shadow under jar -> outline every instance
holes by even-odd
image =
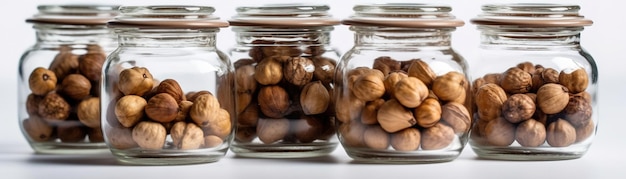
[[[105,64],[102,101],[102,124],[106,141],[112,153],[120,161],[125,163],[147,165],[161,165],[216,162],[226,154],[234,133],[233,122],[233,69],[228,57],[216,48],[216,35],[220,28],[227,27],[228,23],[213,16],[214,8],[207,6],[121,6],[120,11],[121,15],[108,24],[119,36],[119,48],[110,55]]]
[[[118,6],[108,5],[93,6],[85,5],[40,5],[37,14],[25,21],[31,23],[36,31],[37,41],[33,46],[22,55],[19,64],[18,97],[18,114],[21,131],[33,150],[38,153],[66,154],[107,152],[100,125],[99,92],[101,69],[107,55],[116,48],[117,44],[115,37],[111,30],[106,28],[106,22],[116,16]]]
[[[337,68],[335,82],[337,129],[339,139],[348,155],[357,161],[377,163],[426,163],[451,161],[458,157],[466,144],[471,122],[470,104],[471,100],[466,61],[451,48],[451,33],[464,23],[450,14],[452,9],[448,6],[428,4],[368,4],[353,6],[355,14],[343,21],[355,34],[355,45],[342,58]]]
[[[489,4],[482,6],[483,13],[472,19],[472,23],[477,24],[481,35],[481,42],[479,56],[472,64],[473,89],[474,103],[472,103],[475,121],[470,138],[470,144],[477,155],[483,158],[506,160],[551,160],[574,159],[583,156],[592,142],[598,122],[597,91],[598,70],[595,61],[580,45],[580,34],[584,26],[592,25],[592,21],[584,18],[579,13],[579,5],[549,4]]]
[[[334,150],[337,145],[335,134],[332,90],[334,85],[332,81],[336,64],[339,55],[330,45],[330,33],[339,22],[328,14],[329,7],[324,5],[276,4],[272,5],[237,8],[237,15],[230,20],[233,30],[236,34],[237,45],[229,52],[234,60],[237,121],[236,137],[231,149],[237,156],[268,158],[293,158],[310,157],[326,155]]]

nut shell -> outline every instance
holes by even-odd
[[[361,118],[361,122],[364,124],[368,125],[373,124],[377,124],[378,122],[377,113],[380,108],[385,102],[385,100],[383,99],[376,99],[378,100],[371,101],[366,104],[362,111]]]
[[[519,124],[516,129],[515,136],[516,140],[521,146],[528,147],[537,147],[541,145],[545,142],[546,138],[546,130],[545,126],[541,123],[533,119],[529,119]]]
[[[547,130],[547,141],[550,146],[555,147],[566,147],[572,144],[576,141],[576,131],[574,127],[568,122],[565,120],[561,119],[557,119],[557,120],[549,124]]]
[[[532,78],[531,74],[517,67],[512,67],[503,73],[503,77],[501,83],[500,81],[500,85],[506,92],[511,94],[526,93],[530,91],[532,86]]]
[[[151,98],[147,101],[147,105],[145,107],[145,114],[151,119],[155,121],[163,123],[167,123],[173,121],[177,117],[179,110],[179,106],[175,98],[167,93],[159,93]]]
[[[63,95],[68,97],[72,99],[79,100],[83,99],[89,96],[92,87],[90,82],[87,78],[82,75],[78,74],[68,74],[63,80],[61,84],[61,92]]]
[[[217,114],[220,114],[220,105],[217,99],[211,93],[207,93],[199,96],[195,98],[191,107],[189,114],[191,118],[195,123],[201,127],[209,126],[213,122],[218,118]]]
[[[330,103],[330,95],[324,86],[320,81],[316,81],[305,85],[301,92],[300,97],[300,103],[302,107],[304,114],[309,115],[319,114],[326,111]]]
[[[39,104],[38,111],[39,115],[45,120],[51,123],[55,123],[57,122],[64,121],[68,118],[70,114],[70,110],[71,106],[59,95],[55,93],[48,93],[42,100]]]
[[[257,101],[258,99],[259,106],[263,114],[269,117],[274,118],[282,118],[288,111],[290,105],[288,93],[282,87],[278,86],[267,86],[262,88],[261,88],[258,94]]]
[[[311,81],[313,77],[313,73],[315,70],[315,66],[313,65],[313,61],[308,58],[302,57],[293,57],[292,59],[287,61],[283,67],[284,75],[285,80],[286,80],[292,84],[299,86],[305,85]]]
[[[50,70],[56,75],[57,79],[64,79],[67,75],[72,74],[77,72],[79,66],[78,55],[73,54],[71,51],[72,51],[71,47],[65,45],[61,45],[59,49],[60,50],[59,52],[51,63],[49,67]]]
[[[389,133],[393,133],[412,126],[418,123],[417,122],[413,115],[411,111],[403,106],[395,99],[391,99],[383,104],[380,108],[377,114],[378,121],[382,128]]]
[[[550,83],[551,84],[546,84],[539,88],[537,92],[537,104],[542,111],[546,114],[555,114],[563,110],[567,106],[569,102],[569,98],[568,89],[562,85]]]
[[[133,68],[123,70],[119,75],[118,87],[121,92],[126,95],[136,95],[141,96],[147,93],[153,89],[154,82],[152,74],[146,68],[140,67],[131,67]]]
[[[589,80],[588,75],[585,69],[580,68],[575,70],[571,70],[567,69],[562,71],[561,72],[559,76],[559,83],[563,85],[572,93],[579,93],[585,91],[589,83]]]
[[[291,120],[290,121],[290,122],[292,126],[292,130],[298,140],[299,141],[303,143],[310,143],[314,141],[324,132],[325,128],[321,120],[311,116],[302,116],[301,119]]]
[[[256,90],[257,86],[257,82],[254,77],[255,71],[255,67],[251,65],[243,65],[245,66],[238,67],[235,71],[235,78],[236,90],[237,92],[246,93],[252,93]]]
[[[394,92],[393,93],[395,98],[404,106],[408,108],[414,108],[419,106],[424,100],[428,95],[428,90],[427,86],[418,79],[414,77],[409,77],[401,79],[397,82],[394,88]]]
[[[422,138],[420,137],[422,137],[419,130],[415,128],[407,128],[402,130],[395,133],[391,134],[391,145],[395,150],[400,151],[413,151],[418,149],[420,145]]]
[[[283,68],[281,64],[277,61],[269,59],[265,59],[258,63],[255,68],[254,77],[259,84],[266,85],[273,85],[278,83],[282,80],[283,76]]]
[[[466,88],[469,84],[464,74],[452,71],[438,77],[433,81],[432,90],[437,97],[441,100],[446,101],[453,101],[460,102],[465,101],[465,97],[467,92]]]
[[[91,97],[80,102],[77,108],[77,115],[79,120],[85,125],[91,128],[100,128],[101,123],[100,118],[100,98],[95,97]]]
[[[490,83],[484,85],[479,88],[476,94],[475,100],[479,119],[489,121],[497,118],[501,116],[501,110],[504,103],[507,99],[506,93],[501,87],[496,84]]]
[[[584,141],[584,140],[589,138],[594,132],[596,127],[593,121],[594,120],[589,120],[587,124],[584,125],[577,128],[576,129],[576,138],[575,142],[579,142]]]
[[[79,56],[78,59],[79,62],[78,67],[78,71],[88,79],[91,81],[95,82],[99,82],[101,80],[102,68],[102,67],[107,56],[100,51],[88,51],[88,53]]]
[[[386,76],[390,73],[401,69],[401,63],[387,56],[383,56],[375,59],[373,65],[373,69],[379,70],[380,71]]]
[[[525,94],[513,94],[507,98],[507,99],[503,104],[502,109],[503,117],[512,123],[518,123],[531,118],[535,112],[536,108],[534,101],[532,98]]]
[[[29,116],[31,117],[22,121],[22,125],[24,130],[31,140],[39,142],[47,141],[52,139],[53,132],[54,128],[41,118],[34,116]]]
[[[381,97],[384,95],[385,91],[382,72],[375,70],[371,70],[366,72],[356,79],[353,84],[351,89],[353,94],[358,98],[364,101],[372,101]]]
[[[170,95],[172,97],[178,102],[185,100],[185,96],[179,84],[176,80],[172,79],[166,79],[160,82],[156,89],[155,89],[157,94],[160,93],[166,93]]]
[[[416,60],[411,60],[411,63],[407,72],[408,72],[408,76],[415,77],[417,78],[421,81],[427,86],[431,86],[433,82],[436,78],[435,74],[426,62],[425,62],[420,59],[414,59]]]
[[[278,141],[282,139],[286,136],[289,131],[289,120],[284,118],[280,119],[268,119],[262,118],[261,120],[260,118],[256,129],[258,137],[262,142],[266,144],[270,144]]]
[[[402,80],[403,78],[407,78],[408,76],[407,74],[402,71],[398,71],[396,72],[392,72],[387,76],[383,82],[385,89],[386,93],[390,95],[388,96],[394,96],[393,92],[398,81]]]
[[[378,149],[380,150],[387,149],[391,142],[390,141],[390,135],[383,130],[379,125],[369,125],[364,131],[363,136],[365,145],[369,148],[374,149]],[[405,141],[399,141],[398,145],[402,145],[402,143],[400,143]],[[403,139],[398,139],[401,140]]]
[[[321,81],[326,84],[331,83],[335,73],[336,63],[333,59],[328,58],[324,57],[313,57],[312,59],[315,67],[314,75],[315,79],[317,79]]]
[[[132,135],[132,129],[130,128],[126,128],[108,127],[108,125],[105,129],[105,134],[107,137],[107,143],[111,148],[124,150],[122,149],[130,149],[138,146],[138,144],[133,140]]]
[[[583,97],[574,95],[569,98],[569,102],[565,108],[560,114],[562,114],[564,119],[566,120],[575,127],[578,128],[588,124],[589,120],[591,120],[592,111],[592,107],[591,104]]]
[[[418,125],[426,128],[431,127],[438,123],[440,120],[442,115],[442,111],[440,103],[436,99],[432,98],[428,98],[417,107],[414,111],[414,115]]]
[[[206,135],[215,135],[223,139],[226,139],[230,134],[232,130],[232,122],[230,114],[226,110],[222,109],[218,109],[217,113],[213,114],[215,117],[206,124],[207,125],[201,126],[203,130]]]
[[[509,122],[503,118],[498,118],[488,122],[484,130],[486,138],[489,144],[495,146],[509,146],[514,142],[515,138],[515,133],[516,129],[515,125]]]
[[[342,140],[342,144],[348,147],[362,147],[366,145],[365,143],[364,134],[366,127],[365,125],[357,121],[349,121],[351,122],[341,123],[339,126],[338,132],[340,135],[340,140]]]
[[[170,133],[173,143],[176,148],[186,150],[193,149],[197,149],[204,145],[204,138],[202,129],[195,124],[191,123],[181,122],[176,122],[172,127]]]
[[[452,128],[441,123],[437,123],[434,127],[427,128],[422,131],[421,137],[422,141],[421,142],[421,146],[423,150],[435,150],[442,149],[450,145],[456,136]]]
[[[139,96],[135,95],[127,95],[117,100],[115,107],[115,115],[120,124],[125,127],[129,128],[133,126],[139,122],[143,118],[144,114],[144,109],[147,105],[147,101],[143,98]]]
[[[62,143],[63,142],[72,143],[84,141],[87,134],[87,132],[84,127],[83,125],[76,121],[72,121],[70,122],[66,122],[61,125],[57,126],[56,131],[58,136]]]
[[[441,119],[448,125],[452,127],[455,133],[464,133],[468,131],[471,125],[471,121],[470,114],[466,107],[462,104],[454,102],[449,102],[442,106],[441,107]]]
[[[166,130],[164,126],[159,123],[148,121],[142,121],[135,126],[132,130],[132,138],[140,147],[144,149],[148,149],[157,150],[163,148],[166,138]]]
[[[45,95],[54,90],[55,90],[57,82],[57,77],[54,72],[46,69],[42,67],[38,67],[33,70],[29,76],[29,86],[33,94],[40,95]]]

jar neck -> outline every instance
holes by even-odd
[[[98,44],[114,44],[116,39],[114,33],[103,25],[99,26],[77,25],[59,25],[39,24],[35,24],[34,29],[36,30],[36,34],[37,44],[41,46],[79,45]]]
[[[490,26],[484,25],[477,28],[481,31],[481,45],[486,46],[494,46],[492,45],[531,48],[565,47],[580,46],[580,33],[583,29],[583,27],[518,27],[496,26]]]
[[[355,32],[355,46],[372,46],[392,48],[423,47],[439,47],[450,48],[451,44],[451,34],[456,28],[403,28],[383,27],[353,26],[349,28]]]
[[[330,32],[334,29],[331,25],[327,27],[293,28],[260,27],[232,27],[236,35],[236,41],[239,46],[268,45],[292,45],[296,46],[307,45],[317,45],[324,46],[330,44]]]
[[[180,47],[216,47],[216,35],[219,29],[201,29],[197,30],[187,29],[117,29],[116,32],[118,35],[119,47],[145,47],[158,48],[165,47],[163,48]]]

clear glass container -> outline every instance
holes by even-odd
[[[37,14],[25,21],[34,25],[37,41],[31,48],[24,52],[20,60],[18,70],[18,118],[21,130],[25,138],[36,153],[70,154],[107,152],[100,126],[99,101],[99,91],[101,68],[107,54],[115,49],[118,44],[112,31],[106,28],[106,22],[116,16],[118,6],[110,5],[39,5]]]
[[[327,155],[337,147],[335,135],[332,90],[334,86],[332,79],[339,53],[330,46],[330,34],[339,21],[328,14],[329,7],[325,5],[291,4],[273,4],[261,6],[237,7],[237,14],[229,21],[236,36],[236,45],[230,52],[235,68],[236,107],[237,113],[237,134],[231,149],[237,156],[268,158],[295,158]]]
[[[471,122],[470,107],[471,100],[467,65],[463,57],[451,48],[451,36],[453,31],[465,23],[451,14],[452,8],[446,5],[426,4],[367,4],[354,6],[354,15],[342,21],[355,33],[355,43],[352,49],[343,55],[336,71],[335,82],[337,129],[339,139],[348,155],[357,161],[379,163],[426,163],[451,161],[458,157],[467,142]]]
[[[593,22],[579,14],[580,7],[576,5],[554,4],[490,4],[482,6],[482,14],[472,20],[481,33],[481,41],[479,55],[471,65],[472,72],[474,103],[472,103],[475,121],[470,138],[470,144],[477,155],[483,158],[507,160],[557,160],[578,158],[584,155],[593,140],[599,119],[597,102],[598,82],[598,73],[596,62],[580,45],[580,34],[584,26],[590,26]]]
[[[229,23],[213,16],[214,8],[207,6],[121,6],[120,11],[121,15],[108,23],[109,27],[114,29],[119,38],[119,46],[105,61],[102,91],[102,123],[105,140],[114,156],[120,161],[128,164],[155,165],[188,164],[214,162],[220,160],[226,153],[234,135],[233,92],[233,69],[228,56],[216,48],[216,35],[220,28],[227,27]]]

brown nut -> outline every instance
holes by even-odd
[[[285,115],[288,110],[290,105],[288,93],[282,87],[278,86],[266,86],[261,88],[258,94],[257,101],[258,99],[259,106],[263,114],[269,117],[274,118],[281,118]]]
[[[383,99],[376,99],[378,100],[371,101],[366,104],[362,111],[361,118],[361,122],[364,124],[368,125],[373,124],[377,124],[378,122],[377,113],[380,108],[385,102],[385,100]]]
[[[87,129],[87,134],[89,141],[90,142],[94,143],[95,142],[104,142],[104,135],[102,131],[102,128],[98,127],[96,128],[91,128]]]
[[[488,73],[483,76],[484,82],[485,80],[485,84],[489,84],[490,83],[499,85],[503,78],[504,77],[503,74],[499,73]]]
[[[463,104],[454,102],[449,102],[442,106],[441,107],[441,119],[448,125],[452,127],[455,133],[464,133],[468,131],[471,125],[471,121],[470,114],[467,108]]]
[[[464,102],[466,95],[467,91],[466,86],[469,85],[467,80],[464,74],[452,71],[436,78],[433,82],[432,86],[432,90],[437,97],[441,100],[445,101],[449,101]]]
[[[313,142],[324,132],[325,128],[321,120],[312,116],[308,116],[304,115],[299,119],[293,120],[290,121],[292,126],[293,133],[295,133],[295,137],[302,143],[309,143]]]
[[[542,71],[541,75],[543,79],[544,84],[551,83],[559,83],[559,72],[556,70],[552,68],[547,68]]]
[[[541,86],[545,84],[545,82],[543,78],[543,71],[546,69],[542,68],[536,68],[534,72],[533,74],[532,72],[532,83],[531,92],[536,92]]]
[[[569,98],[569,101],[564,110],[560,113],[564,116],[562,117],[575,127],[578,128],[588,124],[588,122],[591,118],[592,112],[592,107],[590,103],[585,99],[581,96],[576,96],[574,95]]]
[[[401,69],[401,63],[390,57],[386,56],[382,56],[375,59],[373,65],[373,69],[376,69],[380,71],[386,76],[391,73],[391,72],[396,71]]]
[[[143,98],[139,96],[135,95],[126,95],[118,100],[115,106],[115,115],[117,119],[122,126],[130,128],[136,124],[142,119],[144,114],[144,110],[147,105],[147,101]]]
[[[512,67],[507,70],[503,73],[503,77],[501,83],[500,81],[500,86],[508,93],[512,94],[525,93],[530,92],[532,85],[532,78],[531,74],[517,67]]]
[[[515,138],[515,133],[516,129],[515,125],[509,122],[503,118],[498,118],[493,120],[492,120],[487,123],[484,130],[484,134],[489,144],[495,146],[509,146],[514,142]]]
[[[478,117],[482,120],[489,121],[498,118],[501,114],[501,110],[503,105],[507,98],[505,91],[499,86],[493,83],[489,83],[484,85],[479,88],[476,94],[475,100],[478,113]]]
[[[57,78],[53,71],[48,70],[42,67],[38,67],[33,70],[29,77],[29,86],[33,94],[40,95],[45,95],[54,90],[55,90],[57,82]]]
[[[531,118],[535,112],[536,108],[534,101],[532,98],[525,94],[514,94],[509,96],[507,100],[503,103],[502,110],[502,114],[505,119],[512,123],[518,123]]]
[[[89,80],[83,76],[79,74],[69,74],[63,80],[61,84],[61,88],[60,92],[65,96],[75,100],[80,100],[89,96],[91,89],[91,84]]]
[[[196,100],[195,99],[199,96],[206,94],[212,94],[211,92],[204,90],[200,91],[194,92],[190,92],[185,95],[187,100],[192,102]]]
[[[354,82],[351,89],[353,94],[358,98],[364,101],[372,101],[379,98],[383,96],[385,92],[385,89],[383,81],[384,77],[380,71],[376,70],[370,70],[359,76]]]
[[[569,98],[568,89],[560,84],[556,84],[550,83],[551,84],[546,84],[539,88],[537,92],[537,104],[542,111],[546,114],[555,114],[563,110],[567,106],[569,102]]]
[[[213,114],[215,117],[205,125],[201,126],[203,130],[206,135],[215,135],[223,139],[225,139],[230,135],[233,126],[230,114],[226,110],[222,109],[218,109],[218,111],[214,114]]]
[[[147,104],[145,107],[145,114],[151,119],[158,122],[165,123],[173,121],[177,117],[179,110],[179,106],[175,98],[167,93],[159,93],[148,100]]]
[[[174,146],[179,149],[186,150],[193,149],[197,149],[204,145],[204,138],[202,129],[193,123],[180,122],[176,122],[171,128],[170,133]]]
[[[162,124],[154,122],[148,121],[142,121],[137,124],[132,130],[132,138],[141,148],[146,149],[151,149],[155,150],[160,149],[164,146],[166,138],[166,134],[167,132],[165,128]]]
[[[284,78],[290,83],[298,86],[302,86],[308,83],[312,80],[313,76],[313,72],[315,71],[315,66],[313,65],[313,61],[308,58],[302,57],[294,57],[290,60],[288,60],[283,68],[284,74]]]
[[[398,81],[402,80],[403,78],[407,78],[408,76],[405,72],[401,71],[395,71],[397,72],[392,72],[388,75],[387,76],[383,82],[385,89],[386,93],[390,95],[388,96],[394,96],[393,92]]]
[[[416,108],[415,109],[413,113],[417,122],[418,125],[426,128],[431,127],[438,123],[440,121],[442,114],[442,110],[439,101],[433,98],[428,98],[423,102]]]
[[[340,139],[342,142],[342,144],[347,146],[348,147],[361,147],[365,146],[364,133],[366,126],[357,121],[352,120],[354,121],[339,124],[338,132],[340,135]]]
[[[524,121],[517,126],[515,134],[516,141],[522,146],[527,147],[537,147],[541,145],[545,142],[546,138],[546,130],[545,126],[541,123],[533,119],[529,119],[529,120]]]
[[[121,92],[126,95],[136,95],[141,96],[145,94],[153,89],[154,81],[151,73],[146,68],[140,67],[135,67],[123,70],[119,75],[118,87]]]
[[[64,79],[67,75],[75,73],[78,69],[79,65],[78,56],[72,53],[72,48],[66,45],[63,45],[59,47],[59,52],[51,63],[49,67],[50,70],[56,75],[57,79]]]
[[[315,67],[314,76],[317,79],[327,84],[332,82],[335,73],[336,63],[333,59],[328,58],[324,57],[313,57],[312,59]]]
[[[437,123],[435,126],[427,128],[422,131],[421,138],[421,146],[423,150],[433,150],[442,149],[450,145],[453,141],[456,136],[452,128],[441,123]]]
[[[257,86],[257,82],[254,77],[255,73],[255,67],[251,65],[245,65],[240,67],[235,70],[235,82],[236,86],[235,87],[237,92],[244,93],[252,93],[256,90]]]
[[[29,116],[31,117],[22,121],[22,125],[24,130],[31,140],[39,142],[47,141],[52,139],[53,131],[54,128],[45,121],[42,119],[36,116]]]
[[[189,115],[191,118],[198,126],[203,127],[210,125],[217,120],[222,116],[217,116],[221,110],[220,105],[217,99],[210,93],[206,93],[199,96],[195,98],[189,112]]]
[[[181,101],[179,104],[179,109],[176,118],[172,121],[184,121],[188,119],[192,119],[189,116],[189,112],[193,103],[194,102],[188,101]]]
[[[39,104],[38,108],[38,112],[41,117],[48,122],[53,123],[64,121],[68,118],[70,114],[70,110],[71,106],[59,95],[55,93],[48,93],[42,100]]]
[[[252,104],[247,107],[246,107],[244,111],[238,115],[237,116],[237,125],[240,126],[256,126],[259,118],[259,112],[258,105],[256,104]]]
[[[284,118],[278,119],[268,119],[263,118],[259,119],[258,124],[256,130],[258,137],[262,142],[266,144],[270,144],[278,141],[282,139],[286,136],[289,131],[289,120]]]
[[[185,97],[183,92],[180,86],[176,80],[170,79],[166,79],[162,81],[161,81],[157,87],[155,88],[157,94],[160,93],[166,93],[170,95],[172,97],[178,102],[185,100],[186,97]]]
[[[122,149],[120,150],[133,148],[138,146],[138,144],[133,140],[132,135],[132,129],[123,127],[119,128],[115,127],[108,127],[108,125],[105,129],[105,134],[107,137],[107,142],[110,147],[116,149]]]
[[[575,142],[579,142],[583,141],[588,138],[594,133],[595,129],[595,125],[593,121],[594,120],[589,120],[587,124],[584,125],[577,128],[576,129],[576,138]]]
[[[384,103],[380,108],[377,114],[377,118],[379,123],[384,130],[390,133],[393,133],[412,126],[418,123],[417,122],[411,111],[403,106],[395,99],[391,99]]]
[[[26,102],[26,110],[30,117],[31,116],[36,116],[40,115],[38,113],[39,102],[40,104],[43,99],[43,96],[40,96],[32,93],[28,95]]]
[[[103,52],[99,51],[88,51],[87,53],[78,57],[79,64],[78,65],[78,71],[88,79],[91,81],[95,82],[99,82],[101,78],[102,68],[103,65],[106,58],[106,56]]]
[[[235,101],[236,106],[235,106],[237,114],[238,113],[242,113],[245,108],[250,105],[258,105],[256,104],[252,104],[253,96],[253,94],[251,93],[239,93],[239,92],[235,94]]]
[[[407,72],[408,72],[408,76],[415,77],[419,79],[421,81],[427,86],[431,86],[435,79],[436,79],[436,75],[429,66],[428,64],[420,59],[414,59],[416,60],[412,60],[412,61]]]
[[[296,46],[264,46],[263,48],[262,46],[263,55],[267,57],[274,56],[287,56],[296,57],[301,55],[302,54],[302,50],[301,50]]]
[[[566,147],[572,144],[576,141],[576,131],[575,129],[570,123],[563,119],[557,119],[557,120],[549,124],[547,130],[547,138],[546,138],[549,145],[553,147]]]
[[[93,128],[100,128],[101,123],[100,120],[100,98],[95,97],[91,97],[80,102],[77,108],[77,114],[78,118],[82,123],[88,127]]]
[[[204,146],[205,148],[209,148],[216,147],[220,145],[224,142],[220,137],[213,135],[209,135],[204,137]]]
[[[77,121],[66,121],[61,125],[57,126],[56,131],[58,136],[62,143],[63,142],[83,142],[87,134],[87,132],[84,128],[82,124],[81,124]]]
[[[346,123],[356,119],[360,117],[362,111],[366,103],[363,101],[359,99],[352,94],[349,94],[345,95],[341,95],[337,98],[335,108],[336,118],[340,121]]]
[[[423,139],[422,135],[418,129],[416,128],[406,128],[395,133],[391,134],[391,145],[395,150],[400,151],[413,151],[418,149]]]
[[[318,114],[322,113],[326,111],[330,103],[330,95],[327,90],[321,82],[322,81],[315,81],[317,82],[312,82],[304,86],[301,92],[300,97],[300,105],[301,103],[303,113],[307,115],[311,115]]]
[[[588,75],[585,69],[580,68],[575,70],[569,69],[564,70],[560,72],[559,79],[559,83],[566,87],[571,93],[579,93],[585,91],[588,85],[589,81]]]
[[[535,67],[533,63],[531,62],[523,62],[518,64],[515,66],[531,74],[533,74],[535,71]]]
[[[364,142],[365,144],[368,148],[382,150],[387,149],[391,142],[390,135],[383,130],[379,125],[368,125],[364,131],[363,136]],[[406,142],[404,140],[404,136],[401,136],[402,139],[398,139],[398,140],[403,140],[398,142]],[[398,144],[402,145],[402,143]],[[402,132],[397,132],[400,133]]]
[[[237,125],[237,129],[235,135],[235,141],[241,143],[249,143],[253,141],[256,137],[256,126],[243,126]]]
[[[409,77],[401,79],[397,82],[393,90],[394,97],[404,106],[408,108],[414,108],[419,106],[424,100],[428,95],[429,91],[426,85],[418,79],[414,77]]]
[[[273,85],[278,83],[282,80],[283,76],[283,68],[280,62],[270,59],[264,59],[256,65],[255,71],[254,73],[254,77],[259,84],[266,85]]]

